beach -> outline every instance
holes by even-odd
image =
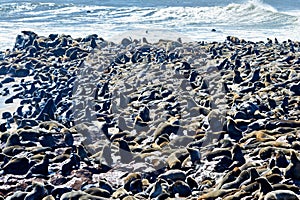
[[[148,1],[37,0],[27,1],[2,0],[0,7],[0,199],[17,200],[118,199],[127,200],[142,199],[247,200],[300,199],[300,26],[300,5],[298,1],[258,0],[230,0]]]
[[[288,199],[299,199],[299,134],[300,126],[299,115],[300,91],[299,42],[290,40],[285,41],[271,40],[254,42],[231,36],[224,38],[224,42],[184,42],[179,38],[172,40],[162,39],[152,43],[145,38],[138,39],[124,38],[118,41],[109,41],[95,34],[82,38],[73,38],[69,35],[52,34],[48,36],[42,36],[30,31],[24,31],[17,37],[14,48],[1,54],[1,118],[1,162],[0,193],[3,199],[108,199],[166,199],[170,198],[195,199],[276,199],[281,195]]]

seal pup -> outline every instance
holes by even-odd
[[[98,183],[99,187],[100,188],[107,191],[111,194],[115,191],[114,190],[111,184],[104,180],[100,180]]]
[[[69,147],[73,146],[74,141],[73,134],[71,132],[67,131],[68,132],[64,133],[64,141],[65,145]]]
[[[76,152],[78,156],[79,156],[82,161],[86,161],[86,162],[88,161],[89,153],[85,147],[85,146],[81,144],[77,146],[76,147]]]
[[[191,160],[192,164],[195,165],[200,164],[201,155],[198,149],[189,147],[187,149],[189,153]]]

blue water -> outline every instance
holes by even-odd
[[[24,30],[30,30],[42,35],[48,36],[51,33],[68,34],[74,37],[83,37],[87,35],[95,33],[107,40],[117,40],[123,37],[134,37],[138,38],[144,36],[151,38],[170,38],[181,37],[188,40],[223,41],[227,35],[234,35],[249,40],[257,41],[275,37],[280,40],[285,40],[289,39],[300,40],[300,0],[286,0],[284,1],[274,0],[193,0],[181,1],[177,0],[173,1],[161,0],[133,0],[129,1],[119,0],[50,0],[30,1],[0,0],[0,51],[8,48],[12,48],[17,34]],[[212,32],[211,29],[216,29],[216,32]]]

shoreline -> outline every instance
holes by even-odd
[[[20,195],[42,199],[47,197],[62,199],[78,196],[95,199],[112,198],[134,198],[139,199],[164,197],[193,199],[228,198],[255,198],[255,192],[259,197],[277,195],[276,190],[291,198],[299,198],[299,176],[296,167],[300,161],[299,157],[300,53],[300,43],[289,40],[283,42],[273,41],[269,39],[265,42],[253,42],[229,36],[222,42],[186,42],[182,39],[168,40],[159,40],[152,44],[149,39],[135,40],[124,38],[118,43],[107,41],[96,35],[76,39],[66,35],[39,36],[33,32],[23,30],[23,35],[19,35],[15,47],[0,61],[1,87],[1,96],[8,105],[19,99],[21,104],[15,106],[15,110],[4,113],[5,107],[1,107],[1,129],[0,192],[3,197]],[[276,189],[278,183],[283,183],[283,188],[289,188],[289,192],[285,189]],[[262,186],[271,186],[264,191]]]
[[[149,29],[143,28],[118,32],[111,35],[106,34],[102,36],[101,33],[96,32],[88,34],[76,34],[75,36],[71,33],[58,32],[54,32],[53,34],[64,35],[70,35],[74,39],[78,38],[87,37],[90,35],[97,34],[101,37],[107,41],[118,43],[122,41],[123,38],[130,38],[138,40],[142,40],[142,38],[147,38],[148,42],[152,43],[156,43],[160,39],[165,39],[176,40],[181,37],[182,42],[204,42],[208,43],[219,42],[225,42],[228,35],[234,35],[235,37],[242,38],[246,41],[253,42],[267,42],[269,38],[273,40],[277,38],[281,43],[286,41],[291,40],[295,42],[300,41],[294,39],[294,37],[291,38],[276,34],[268,36],[262,33],[258,34],[254,32],[248,31],[248,35],[258,35],[255,37],[245,37],[245,35],[238,33],[242,30],[233,30],[231,31],[219,29],[215,27],[204,27],[203,30],[199,30],[198,35],[204,34],[206,36],[204,37],[194,35],[190,35],[190,33],[186,33],[179,31],[161,29]],[[0,49],[0,53],[8,50],[12,50],[14,45],[15,39],[19,32],[16,32],[14,36],[12,36],[10,40],[3,43],[6,48]],[[39,36],[48,37],[53,32],[49,31],[47,32],[38,33]],[[25,29],[29,31],[36,32],[34,29]],[[236,31],[238,34],[230,34]],[[207,35],[210,33],[211,36]]]

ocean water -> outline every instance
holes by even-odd
[[[19,0],[0,0],[0,50],[4,50],[13,47],[16,36],[23,30],[30,30],[36,32],[37,34],[46,36],[52,33],[67,34],[73,37],[84,37],[90,34],[97,34],[107,40],[119,40],[123,37],[139,38],[146,37],[150,40],[155,40],[160,38],[167,39],[175,39],[180,37],[184,40],[203,41],[224,41],[227,35],[232,35],[249,40],[256,41],[276,38],[279,40],[300,40],[300,0],[189,0],[181,1],[177,0],[173,1],[167,0],[95,0],[38,0],[25,1]],[[212,29],[217,30],[212,33]]]

